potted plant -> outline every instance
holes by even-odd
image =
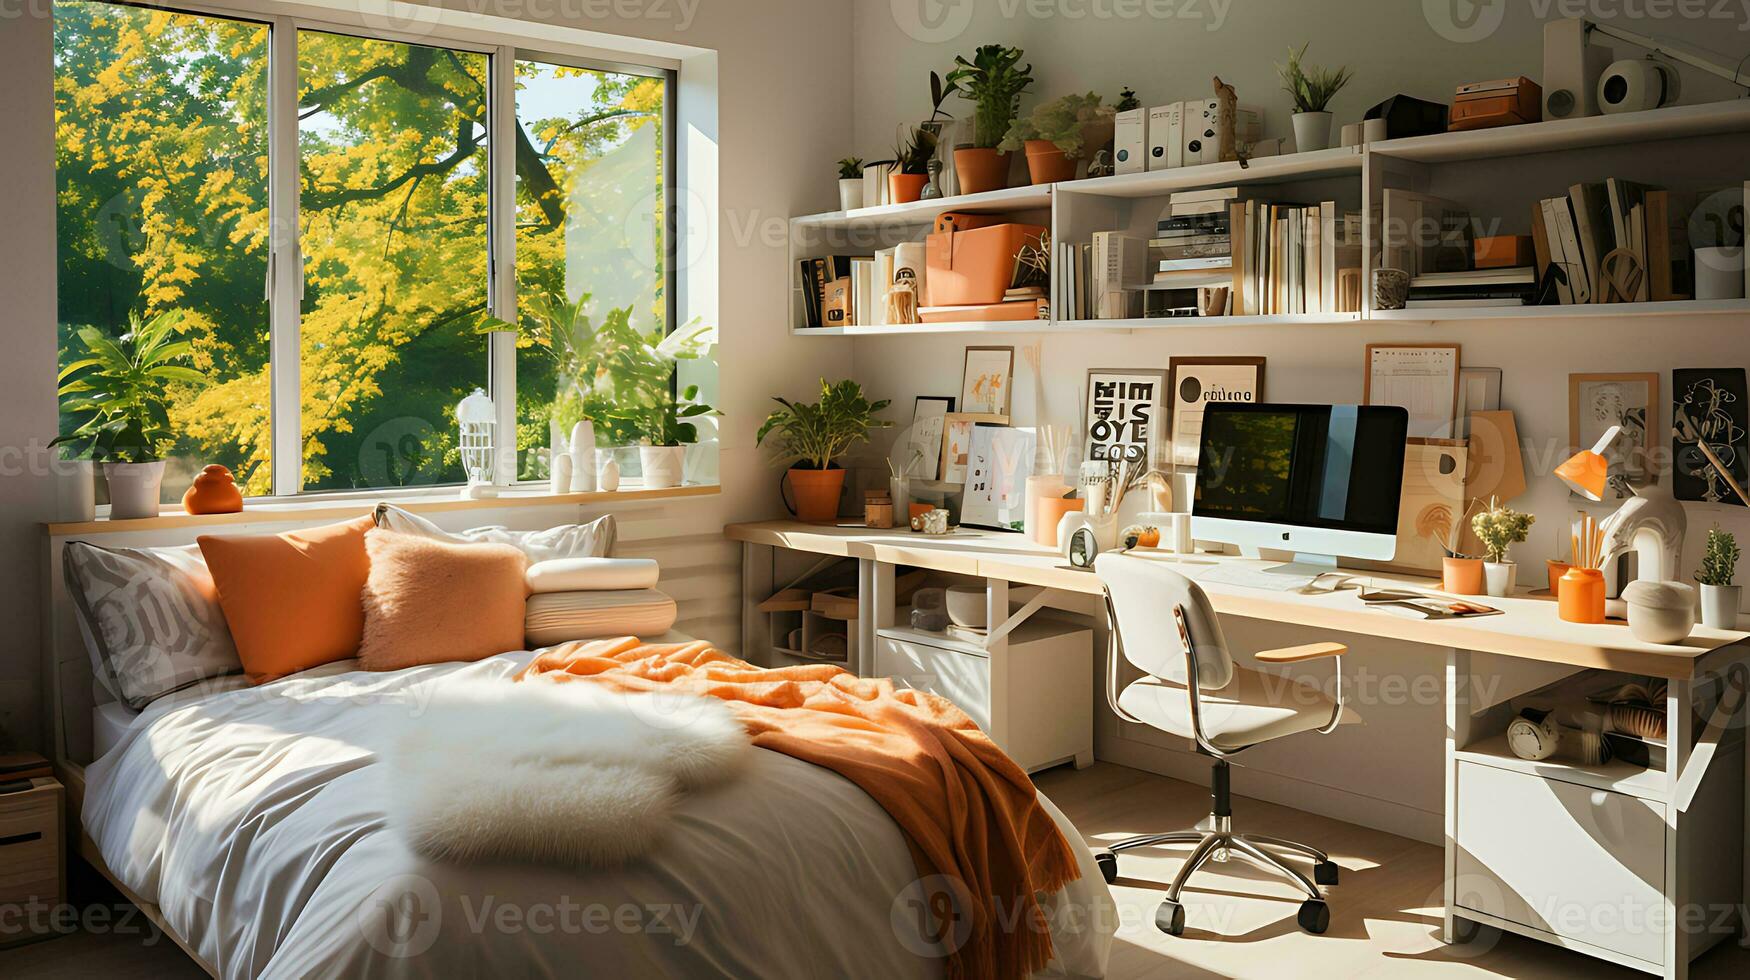
[[[1304,44],[1297,50],[1290,47],[1287,65],[1277,66],[1285,90],[1293,100],[1292,121],[1297,151],[1321,150],[1329,147],[1332,117],[1328,109],[1329,102],[1352,78],[1352,72],[1346,67],[1333,70],[1316,67],[1307,68],[1300,64],[1308,45]]]
[[[1740,550],[1734,535],[1715,526],[1707,535],[1702,568],[1696,577],[1701,587],[1702,617],[1705,626],[1720,629],[1736,629],[1741,603],[1742,587],[1734,584],[1736,567],[1740,556]]]
[[[1078,161],[1091,154],[1090,150],[1104,146],[1113,137],[1115,109],[1102,105],[1099,94],[1090,92],[1086,94],[1071,94],[1036,107],[1029,116],[1019,119],[1011,125],[1000,146],[1005,152],[1024,148],[1032,183],[1036,185],[1075,180]]]
[[[920,200],[928,180],[929,165],[937,150],[938,136],[927,126],[910,127],[910,132],[894,149],[895,169],[889,176],[890,197],[893,203],[908,203]]]
[[[993,44],[977,48],[972,59],[956,56],[956,68],[946,77],[947,88],[975,104],[972,144],[955,147],[954,158],[962,193],[977,193],[1006,187],[1010,157],[998,149],[1018,113],[1020,94],[1032,83],[1031,66],[1018,67],[1024,51]]]
[[[849,212],[865,206],[863,178],[863,160],[855,157],[848,157],[838,161],[839,179],[839,190],[841,210]]]
[[[1526,541],[1536,516],[1512,510],[1491,497],[1488,507],[1472,517],[1472,529],[1485,548],[1487,555],[1484,566],[1485,581],[1488,594],[1492,597],[1506,597],[1511,595],[1516,586],[1517,564],[1507,558],[1511,545]]]
[[[617,410],[612,416],[623,421],[642,434],[639,450],[643,486],[647,489],[659,489],[680,486],[683,480],[686,447],[698,441],[697,427],[691,420],[714,413],[715,409],[699,400],[699,387],[691,384],[677,396],[671,389],[665,389],[655,395],[650,404]]]
[[[1482,558],[1464,554],[1459,549],[1461,538],[1477,502],[1473,501],[1455,521],[1450,511],[1443,507],[1429,512],[1425,519],[1426,525],[1419,524],[1426,534],[1442,536],[1443,557],[1442,566],[1442,590],[1457,595],[1483,595],[1486,590],[1484,562]]]
[[[823,524],[835,520],[846,472],[835,463],[857,442],[867,442],[869,429],[891,426],[890,422],[873,417],[889,405],[889,400],[868,401],[858,383],[848,379],[831,386],[822,378],[820,400],[815,403],[792,402],[780,397],[774,398],[782,408],[770,414],[757,433],[755,445],[763,445],[767,436],[773,436],[777,447],[777,461],[788,468],[780,483],[781,494],[785,478],[795,493],[795,506],[791,506],[786,494],[786,505],[799,520]]]
[[[193,350],[180,334],[181,311],[173,309],[144,320],[131,313],[128,332],[114,341],[92,326],[76,332],[86,354],[61,370],[59,392],[61,409],[78,422],[51,443],[71,446],[75,456],[102,462],[108,486],[112,519],[134,519],[158,516],[164,463],[159,453],[173,441],[167,406],[167,388],[174,382],[204,384],[206,376],[188,364]]]

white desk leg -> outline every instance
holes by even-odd
[[[861,668],[856,669],[857,675],[866,677],[873,675],[876,655],[877,630],[894,626],[896,613],[895,570],[894,565],[862,558],[859,562],[860,606],[857,626],[861,648]]]
[[[1471,651],[1453,649],[1448,651],[1445,677],[1446,725],[1443,889],[1444,907],[1442,942],[1449,944],[1468,942],[1475,933],[1475,924],[1458,917],[1457,843],[1456,833],[1458,781],[1457,752],[1470,741],[1472,688]]]
[[[986,647],[989,660],[991,720],[989,735],[998,746],[1010,746],[1011,725],[1016,721],[1007,716],[1010,703],[1011,661],[1008,655],[1009,640],[1006,634],[989,642]],[[987,579],[987,622],[993,626],[1006,622],[1009,617],[1009,584],[1007,580],[992,578]]]
[[[1689,880],[1684,872],[1679,844],[1689,819],[1673,802],[1665,804],[1665,884],[1662,909],[1664,977],[1668,980],[1686,980],[1689,971],[1690,933],[1682,926],[1689,907]],[[1666,800],[1676,800],[1678,778],[1688,764],[1695,735],[1693,728],[1695,682],[1691,680],[1673,680],[1668,683],[1666,703],[1667,735]]]

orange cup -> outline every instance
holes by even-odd
[[[1600,624],[1606,622],[1605,582],[1602,571],[1596,569],[1570,568],[1561,579],[1558,602],[1560,617],[1565,621],[1584,624]]]
[[[910,526],[910,521],[915,519],[936,509],[934,504],[926,503],[910,502],[908,508],[908,526]]]
[[[1560,582],[1568,570],[1572,568],[1571,564],[1559,560],[1549,559],[1547,563],[1548,584],[1551,597],[1560,597]]]
[[[1035,542],[1043,546],[1057,548],[1058,528],[1064,516],[1069,513],[1084,511],[1086,502],[1079,498],[1046,497],[1038,499],[1035,503]]]
[[[1448,557],[1443,559],[1443,590],[1456,595],[1482,595],[1485,591],[1484,563],[1481,559]]]

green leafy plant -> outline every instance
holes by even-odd
[[[778,462],[783,465],[816,470],[827,469],[856,443],[868,441],[869,429],[888,427],[893,423],[873,417],[888,407],[889,400],[869,401],[857,382],[846,379],[834,385],[821,379],[821,399],[815,403],[792,402],[779,396],[773,399],[783,407],[769,415],[757,433],[756,444],[763,445],[768,436],[774,437]]]
[[[60,371],[58,394],[62,411],[77,422],[50,444],[67,446],[74,457],[113,462],[144,463],[161,459],[160,452],[175,439],[167,409],[167,387],[175,382],[206,384],[207,376],[191,365],[192,346],[179,329],[183,311],[171,310],[144,320],[137,314],[130,314],[128,332],[114,341],[92,326],[80,328],[76,334],[86,353]]]
[[[847,157],[839,161],[837,165],[840,179],[845,180],[862,178],[864,162],[861,158]]]
[[[981,148],[993,148],[999,144],[1019,112],[1019,98],[1032,82],[1032,66],[1017,67],[1024,53],[1021,49],[992,44],[978,47],[971,61],[962,56],[955,57],[956,67],[946,78],[947,89],[960,93],[962,98],[975,103],[974,122],[974,145]]]
[[[1472,529],[1485,548],[1488,561],[1498,563],[1506,561],[1508,552],[1512,544],[1525,542],[1536,519],[1534,515],[1516,511],[1503,505],[1495,498],[1491,497],[1487,507],[1473,516],[1471,521]]]
[[[898,171],[904,174],[920,175],[928,173],[928,164],[935,156],[939,143],[938,134],[928,126],[911,127],[910,135],[893,149]]]
[[[1708,532],[1704,552],[1702,568],[1697,575],[1698,584],[1717,587],[1730,587],[1734,582],[1736,569],[1740,556],[1740,550],[1734,535],[1721,529],[1717,525]]]
[[[1049,140],[1072,159],[1081,159],[1089,146],[1102,147],[1111,136],[1116,109],[1101,105],[1102,99],[1098,94],[1091,92],[1084,94],[1071,94],[1035,107],[1028,116],[1018,119],[1011,125],[999,147],[1003,151],[1020,150],[1026,140]]]
[[[1347,66],[1333,70],[1319,67],[1304,67],[1301,62],[1309,44],[1303,44],[1299,50],[1290,47],[1287,64],[1277,66],[1283,85],[1283,90],[1291,95],[1294,104],[1293,113],[1325,112],[1330,101],[1354,77]]]

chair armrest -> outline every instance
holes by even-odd
[[[1349,649],[1343,644],[1327,642],[1303,645],[1259,652],[1254,655],[1257,661],[1272,664],[1291,664],[1331,657],[1339,657]]]

